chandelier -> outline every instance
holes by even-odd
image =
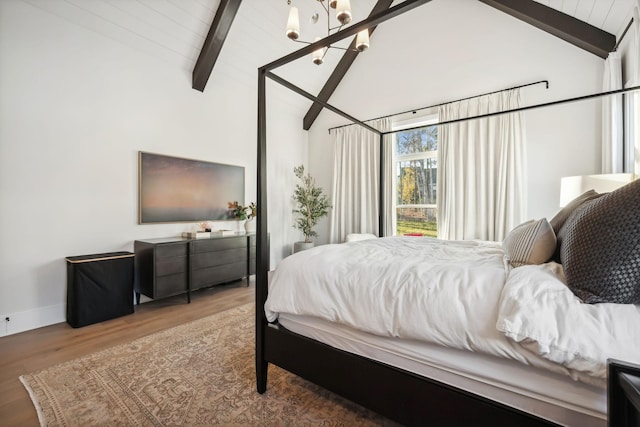
[[[324,0],[315,0],[321,4],[327,16],[327,33],[326,37],[332,33],[340,31],[342,27],[350,23],[352,18],[350,4],[350,0],[329,0],[327,5]],[[333,48],[361,52],[365,50],[369,47],[369,31],[366,29],[359,32],[356,37],[355,49],[346,49],[335,46],[329,46],[318,49],[312,53],[312,60],[314,64],[319,65],[323,63],[325,54],[329,48]],[[300,32],[300,25],[298,7],[291,6],[288,17],[286,34],[288,38],[296,42],[311,44],[312,42],[299,40]],[[331,28],[330,9],[335,9],[335,18],[340,25]],[[319,19],[319,14],[315,13],[311,18],[311,23],[316,24]],[[315,42],[324,38],[317,36],[314,41]],[[292,0],[287,0],[287,4],[291,5]]]

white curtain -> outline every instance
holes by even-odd
[[[379,190],[379,135],[358,125],[352,125],[336,129],[333,134],[334,144],[334,159],[332,208],[330,226],[330,243],[342,243],[349,233],[367,233],[378,234]],[[392,159],[388,152],[393,152],[390,136],[384,136],[385,163],[384,167],[385,183],[384,191],[386,212],[385,211],[384,235],[390,235],[389,230],[393,228],[390,212],[393,198],[391,181],[392,167]],[[391,119],[385,118],[365,122],[371,126],[383,132],[391,130]]]
[[[625,172],[635,173],[636,175],[640,175],[640,93],[637,91],[628,94],[632,105],[632,116],[630,119],[634,126],[631,136],[627,141],[626,147],[626,151],[629,155],[626,162],[626,168]],[[636,0],[636,5],[633,11],[633,31],[630,54],[628,59],[630,66],[630,85],[635,86],[640,85],[640,0]]]
[[[604,97],[602,103],[603,120],[602,127],[602,157],[601,172],[606,174],[623,172],[623,118],[622,95],[614,95]],[[615,52],[610,52],[605,62],[603,81],[603,91],[617,90],[622,88],[622,74],[621,59],[619,53]]]
[[[523,222],[526,212],[526,198],[525,183],[526,175],[524,118],[522,113],[511,113],[482,119],[476,119],[440,126],[439,132],[437,195],[438,215],[438,237],[442,239],[461,240],[476,239],[501,241],[512,228]],[[439,116],[441,122],[520,107],[521,103],[519,88],[448,104],[440,107]]]

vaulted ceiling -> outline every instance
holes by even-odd
[[[185,79],[202,91],[208,78],[215,78],[216,74],[256,76],[256,68],[303,46],[287,39],[284,34],[288,10],[287,0],[166,0],[22,0],[27,3],[52,13],[63,19],[84,27],[157,58],[184,71]],[[604,42],[607,46],[619,36],[629,21],[635,0],[479,0],[485,3],[601,56],[597,51],[590,50],[593,45]],[[340,61],[341,55],[327,55],[324,65],[318,67],[307,61],[298,61],[281,72],[284,78],[293,77],[312,93],[319,93]],[[292,0],[300,10],[302,31],[301,39],[312,39],[326,23],[320,22],[312,26],[309,20],[314,13],[322,10],[315,0]],[[351,0],[354,22],[366,19],[378,0]],[[209,57],[209,64],[194,73],[201,52]],[[215,22],[216,13],[220,14],[227,12],[223,20]],[[587,36],[583,36],[590,25],[597,31]],[[468,0],[432,0],[460,2],[461,8]],[[313,122],[313,118],[305,119],[305,129]],[[346,72],[349,66],[342,65],[342,72]],[[215,32],[206,40],[211,28]]]

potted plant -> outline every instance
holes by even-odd
[[[294,253],[315,246],[310,238],[319,236],[313,229],[321,218],[327,215],[331,206],[327,196],[323,194],[323,190],[315,185],[315,181],[308,173],[305,175],[304,165],[301,165],[294,168],[294,173],[301,182],[296,185],[293,197],[297,207],[292,211],[298,216],[295,220],[294,227],[302,231],[305,238],[304,242],[294,242]]]
[[[242,206],[236,201],[228,204],[232,212],[233,216],[239,220],[245,221],[244,226],[246,232],[255,232],[256,227],[254,219],[257,215],[256,205],[253,201],[247,206]]]

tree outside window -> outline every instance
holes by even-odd
[[[437,237],[437,224],[436,220],[437,208],[437,165],[438,131],[437,125],[431,124],[422,128],[414,130],[396,132],[396,209],[397,235],[420,234],[433,237]]]

